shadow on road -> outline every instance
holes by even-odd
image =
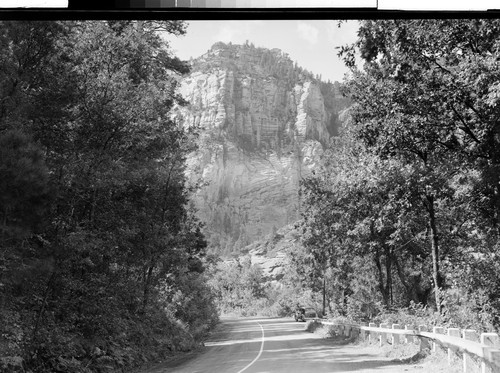
[[[165,364],[159,369],[150,370],[143,373],[164,373],[168,372],[183,373],[234,373],[249,365],[244,369],[244,373],[321,373],[344,372],[400,372],[407,370],[399,363],[379,355],[377,347],[364,347],[346,343],[345,339],[325,339],[316,334],[305,331],[305,324],[283,319],[251,319],[249,320],[226,320],[220,324],[205,343],[205,347],[200,352],[186,355]],[[264,330],[264,344],[263,342],[261,325]],[[262,347],[262,355],[257,355]]]
[[[325,372],[331,372],[372,371],[398,365],[398,364],[378,355],[376,349],[370,348],[361,348],[356,345],[346,344],[344,339],[327,339],[319,338],[315,335],[302,330],[290,334],[281,332],[266,339],[266,348],[258,363],[259,367],[273,366],[272,372],[298,372],[301,368],[306,372],[320,373]],[[257,370],[262,373],[266,370]]]

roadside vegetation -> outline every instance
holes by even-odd
[[[271,283],[263,277],[262,269],[256,265],[252,265],[249,257],[244,257],[233,261],[220,261],[211,268],[209,284],[213,290],[216,302],[220,311],[223,315],[246,316],[260,316],[279,317],[290,316],[292,313],[296,304],[301,302],[301,294],[295,293],[295,288],[288,286],[283,282],[279,283]]]
[[[185,23],[176,21],[154,22],[109,21],[61,22],[0,22],[0,372],[95,372],[122,371],[176,351],[194,348],[217,320],[217,311],[204,273],[206,243],[188,200],[193,188],[187,184],[184,171],[186,155],[193,149],[193,130],[182,129],[168,118],[173,104],[183,104],[176,92],[176,77],[187,72],[188,66],[172,55],[160,33],[179,35],[185,33]]]
[[[500,24],[497,20],[399,20],[362,22],[357,43],[340,49],[340,54],[352,71],[342,90],[353,102],[343,136],[334,141],[325,155],[321,169],[303,183],[302,193],[304,206],[301,225],[306,248],[301,261],[309,263],[317,285],[325,279],[330,292],[329,305],[331,313],[355,320],[395,319],[402,324],[426,317],[427,323],[490,331],[500,328],[500,245],[500,128],[498,122],[500,107],[498,64]],[[362,68],[355,63],[356,54],[362,57]]]

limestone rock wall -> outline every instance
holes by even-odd
[[[248,45],[232,45],[217,43],[205,54],[193,62],[192,73],[182,80],[180,91],[184,98],[190,102],[189,106],[178,108],[175,114],[177,120],[185,126],[200,126],[199,150],[189,158],[191,178],[201,180],[206,184],[196,195],[195,203],[201,219],[206,225],[206,233],[212,247],[222,254],[233,252],[298,219],[300,203],[298,195],[299,181],[313,169],[331,135],[328,125],[338,113],[327,109],[319,81],[291,61],[287,55],[276,49],[269,50]]]

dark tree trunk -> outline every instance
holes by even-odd
[[[386,304],[391,307],[393,302],[392,297],[392,251],[390,247],[385,247],[385,254],[386,274],[385,297],[387,300]]]
[[[322,316],[326,315],[325,314],[326,308],[326,276],[324,271],[323,276],[323,284],[322,295],[323,297],[322,302],[323,300],[322,309]]]
[[[417,275],[413,274],[407,274],[402,267],[396,255],[393,255],[393,261],[396,267],[397,273],[400,280],[404,288],[409,299],[416,303],[427,304],[428,296],[431,290],[431,288],[422,285],[422,279],[420,271]]]
[[[377,270],[378,286],[378,288],[383,298],[384,304],[387,306],[391,305],[390,304],[389,293],[387,285],[387,278],[385,279],[386,281],[384,281],[384,271],[382,266],[381,257],[377,249],[377,252],[375,258],[374,258]]]
[[[495,222],[497,234],[500,239],[500,177],[497,176],[495,181],[494,201],[495,202],[494,209]],[[497,168],[500,168],[500,166],[497,166]]]
[[[438,229],[437,231],[435,214],[434,197],[431,195],[426,195],[427,203],[427,207],[429,215],[429,224],[431,235],[432,270],[433,281],[435,297],[436,306],[436,310],[441,313],[441,301],[440,290],[441,282],[440,277],[439,254]]]
[[[149,301],[150,289],[154,267],[152,265],[148,267],[144,277],[143,301],[142,308],[142,313],[144,314],[146,310]]]
[[[35,322],[33,329],[31,344],[33,346],[36,341],[40,327],[41,321],[45,312],[47,301],[50,294],[52,290],[56,277],[56,270],[54,270],[48,280],[45,289],[42,299],[42,302],[39,311],[36,313]]]

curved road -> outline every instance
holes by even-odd
[[[422,366],[399,364],[377,354],[377,347],[362,347],[355,345],[347,345],[339,341],[324,339],[315,334],[304,331],[305,323],[297,323],[289,319],[235,319],[223,321],[211,336],[201,353],[164,364],[160,367],[148,371],[148,373],[310,373],[353,372],[379,372],[388,373],[422,371]]]

